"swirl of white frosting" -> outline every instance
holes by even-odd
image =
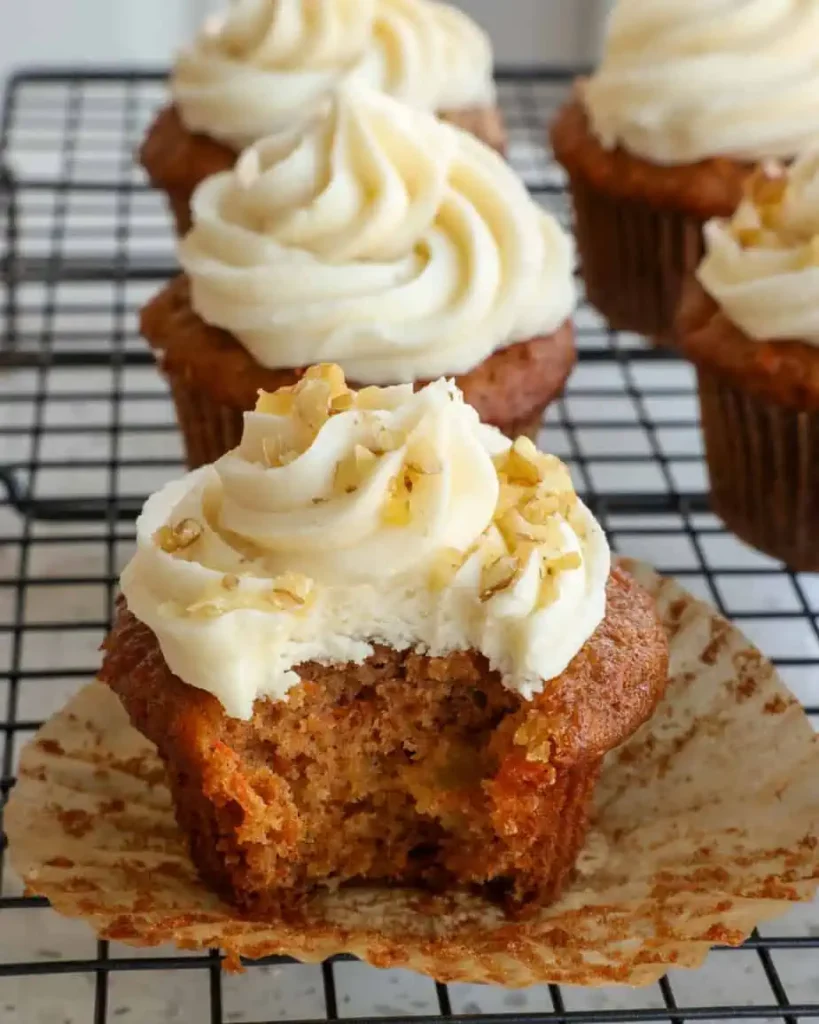
[[[301,129],[324,109],[333,90],[349,77],[361,80],[416,107],[439,112],[491,106],[495,101],[491,47],[487,35],[468,17],[451,6],[431,0],[236,0],[225,14],[211,19],[193,46],[179,55],[171,79],[172,95],[183,122],[191,131],[203,133],[239,151],[266,136]]]
[[[706,255],[698,270],[698,280],[729,317],[749,337],[761,341],[798,340],[819,346],[819,153],[813,151],[796,161],[787,175],[781,168],[773,170],[773,178],[762,173],[755,180],[750,193],[731,220],[714,219],[705,227]]]
[[[294,668],[310,659],[325,663],[363,661],[378,643],[440,655],[456,650],[479,649],[502,674],[506,685],[528,698],[563,671],[603,619],[610,558],[605,536],[587,509],[576,499],[565,466],[518,441],[515,449],[497,430],[484,426],[453,384],[442,380],[414,394],[411,386],[350,392],[322,367],[289,395],[263,396],[258,411],[247,414],[242,445],[216,463],[169,485],[149,500],[138,522],[138,550],[121,578],[129,610],[155,633],[169,667],[186,682],[215,694],[231,716],[249,718],[256,697],[282,698],[299,680]]]
[[[498,155],[466,133],[370,90],[348,86],[338,92],[329,115],[297,139],[270,138],[245,151],[233,171],[207,179],[196,192],[192,204],[194,228],[180,247],[180,260],[190,279],[193,307],[204,321],[229,331],[263,367],[290,369],[321,361],[340,362],[349,376],[362,383],[393,383],[467,373],[499,348],[554,331],[570,316],[575,300],[572,247],[567,235],[530,197],[520,180]]]
[[[584,100],[593,131],[607,148],[621,144],[632,153],[661,165],[680,165],[722,155],[748,161],[794,157],[819,141],[819,4],[813,0],[620,0],[612,14],[604,56],[598,72],[585,84]]]

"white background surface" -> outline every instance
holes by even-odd
[[[0,42],[0,79],[16,67],[33,63],[65,62],[112,63],[117,61],[166,63],[175,49],[194,32],[205,11],[221,8],[226,0],[29,0],[23,3],[6,0]],[[461,5],[492,32],[498,60],[504,63],[560,62],[569,63],[591,60],[598,37],[604,0],[462,0]]]

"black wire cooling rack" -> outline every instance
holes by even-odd
[[[148,189],[132,158],[147,122],[163,99],[163,76],[158,73],[62,70],[25,72],[13,78],[5,95],[0,152],[0,253],[3,271],[0,322],[0,715],[2,792],[10,791],[19,750],[43,720],[96,672],[99,643],[110,619],[118,574],[133,545],[135,515],[146,495],[182,470],[181,450],[165,385],[136,332],[136,311],[175,267],[169,225],[160,197]],[[186,955],[171,949],[140,951],[94,939],[84,925],[60,919],[42,900],[25,896],[9,865],[0,863],[0,1021],[4,1024],[103,1024],[119,1020],[150,1024],[393,1019],[421,1022],[452,1018],[467,1022],[594,1022],[751,1020],[792,1022],[819,1017],[819,907],[806,905],[757,934],[740,950],[716,949],[699,972],[672,971],[660,984],[642,991],[545,986],[518,993],[467,985],[442,986],[402,971],[379,972],[345,958],[316,967],[268,959],[238,977],[221,975],[219,954]],[[684,363],[647,347],[639,337],[609,333],[593,311],[583,306],[578,317],[580,363],[564,398],[551,410],[544,425],[544,445],[568,461],[581,491],[622,552],[648,560],[732,617],[774,661],[811,716],[819,716],[819,576],[794,575],[740,543],[709,512],[692,372]],[[500,75],[500,95],[511,132],[511,159],[537,197],[568,222],[562,175],[545,148],[545,128],[572,76],[541,70]]]

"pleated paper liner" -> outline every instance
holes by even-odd
[[[169,210],[173,220],[178,239],[184,238],[192,227],[191,203],[193,191],[187,188],[178,187],[166,189],[166,197]]]
[[[606,194],[573,175],[570,182],[580,260],[588,299],[603,315],[612,329],[639,332],[662,346],[673,346],[673,322],[684,279],[697,268],[703,254],[702,221],[684,213]]]
[[[698,375],[701,411],[713,507],[734,533],[756,548],[799,571],[819,571],[819,411],[791,409],[731,386],[719,375],[700,368]]]
[[[218,460],[226,453],[238,447],[241,442],[244,422],[242,409],[214,400],[199,387],[192,385],[180,374],[167,374],[173,398],[180,430],[183,436],[186,454],[186,462],[189,469],[195,469]]]
[[[344,951],[380,967],[408,967],[443,981],[471,981],[517,986],[545,983],[645,985],[656,981],[668,967],[697,967],[715,943],[740,944],[756,926],[813,897],[819,876],[819,746],[807,718],[769,664],[731,625],[679,587],[641,566],[629,566],[655,595],[671,641],[671,680],[667,698],[651,722],[608,759],[599,784],[593,828],[572,883],[560,901],[526,922],[513,921],[480,899],[461,892],[442,897],[378,888],[352,888],[315,898],[294,921],[243,918],[206,889],[197,878],[175,821],[160,762],[151,746],[129,724],[117,699],[101,684],[91,684],[43,728],[22,753],[19,780],[6,811],[11,861],[31,892],[49,898],[58,913],[83,918],[102,936],[145,947],[171,941],[186,949],[223,948],[234,967],[241,956],[289,955],[311,963]]]

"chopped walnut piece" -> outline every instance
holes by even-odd
[[[337,398],[349,392],[343,370],[340,366],[330,363],[322,363],[310,367],[306,370],[299,387],[306,381],[321,381],[328,385],[332,398]]]
[[[538,598],[537,606],[542,609],[552,604],[559,597],[559,576],[566,571],[582,568],[582,556],[577,552],[568,552],[561,555],[546,559],[541,563],[541,583]]]
[[[562,538],[559,524],[555,519],[548,520],[541,524],[534,523],[524,518],[520,511],[516,509],[511,509],[502,516],[496,523],[510,550],[516,552],[521,543],[530,541],[542,545],[548,545],[554,549],[560,549]]]
[[[356,394],[356,407],[361,410],[379,410],[383,408],[383,396],[381,388],[374,386],[369,386],[359,390]]]
[[[172,554],[190,547],[201,537],[203,530],[202,524],[191,518],[185,518],[174,526],[163,526],[156,531],[154,538],[158,546],[167,553]]]
[[[538,484],[541,478],[540,465],[541,456],[531,439],[521,435],[515,442],[507,454],[504,468],[509,480],[513,483],[534,486]]]
[[[281,416],[287,416],[293,412],[295,387],[285,387],[273,392],[259,391],[255,412],[263,414]]]
[[[738,243],[744,248],[749,248],[758,247],[762,241],[763,235],[762,229],[758,227],[734,227],[732,232]]]
[[[377,456],[367,448],[361,445],[356,445],[351,453],[339,462],[335,472],[334,481],[334,491],[339,494],[351,493],[358,489],[377,462]]]
[[[767,164],[756,169],[747,180],[745,188],[746,195],[758,207],[778,205],[784,200],[788,185],[784,169],[775,165]]]
[[[330,414],[334,415],[349,411],[355,407],[355,398],[354,393],[349,390],[332,398],[330,404]]]
[[[294,404],[294,413],[314,436],[323,427],[330,415],[331,387],[327,381],[320,379],[306,379],[298,386],[295,393]]]
[[[390,486],[388,497],[382,510],[382,522],[387,525],[400,527],[409,525],[411,521],[411,495],[413,483],[406,470],[403,470],[395,477]]]
[[[306,576],[292,572],[288,572],[275,579],[267,598],[274,607],[285,610],[294,606],[305,606],[313,591],[313,581]]]
[[[503,556],[485,565],[481,578],[480,601],[486,602],[502,591],[507,589],[514,581],[518,574],[520,567],[519,561],[514,556]]]

